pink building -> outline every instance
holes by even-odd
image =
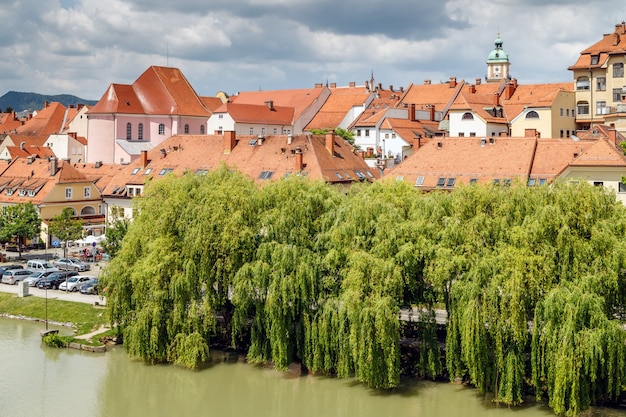
[[[131,85],[111,84],[97,104],[88,110],[88,149],[87,162],[120,163],[128,163],[135,159],[144,151],[149,151],[166,139],[173,135],[196,134],[206,134],[207,122],[211,112],[196,93],[180,70],[175,68],[151,66]]]

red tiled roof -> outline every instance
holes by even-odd
[[[370,92],[364,87],[339,87],[339,88],[330,88],[331,94],[326,101],[320,110],[307,126],[305,130],[318,129],[337,128],[347,115],[354,107],[363,106],[370,96]]]
[[[37,157],[43,159],[50,157],[55,157],[55,155],[51,148],[44,146],[26,146],[22,147],[18,146],[7,146],[6,148],[11,158],[11,159],[22,158],[26,158],[31,155]]]
[[[497,123],[507,123],[506,114],[503,113],[502,117],[499,116],[499,112],[496,116],[489,110],[500,105],[499,93],[502,87],[502,84],[490,83],[477,85],[465,85],[450,108],[450,110],[467,110],[472,112],[486,122]]]
[[[446,111],[452,103],[465,83],[463,80],[455,84],[450,82],[435,84],[429,84],[417,85],[411,84],[404,95],[401,99],[399,105],[408,104],[415,104],[417,109],[426,109],[426,106],[433,105],[437,111]]]
[[[267,105],[242,104],[236,103],[226,103],[217,110],[216,113],[225,112],[229,114],[236,123],[244,123],[257,124],[261,123],[273,125],[289,125],[293,124],[294,108],[290,107],[274,106],[270,109]]]
[[[16,118],[14,112],[10,113],[0,113],[0,133],[9,133],[15,130],[23,124],[22,120]]]
[[[61,103],[55,102],[49,104],[21,126],[16,129],[19,134],[32,136],[57,134],[61,132],[64,124],[66,109]]]
[[[582,51],[576,63],[568,68],[570,70],[595,68],[604,66],[610,55],[622,55],[626,53],[626,23],[622,22],[623,23],[615,25],[614,33],[604,34],[602,39],[589,47]],[[595,64],[591,64],[591,55],[598,55],[598,62]]]
[[[268,180],[275,181],[289,175],[302,175],[332,183],[343,183],[380,178],[378,171],[369,168],[363,159],[354,153],[352,146],[339,137],[335,137],[335,152],[332,156],[326,147],[326,137],[322,135],[294,135],[290,137],[286,135],[267,135],[259,146],[258,136],[243,135],[237,136],[234,148],[225,154],[224,135],[177,135],[167,139],[156,148],[147,152],[145,166],[141,156],[130,164],[124,167],[123,171],[115,175],[104,190],[103,194],[113,197],[123,196],[126,185],[139,185],[150,179],[157,179],[169,171],[181,176],[186,172],[208,171],[216,169],[222,164],[234,167],[258,183],[264,183]],[[302,156],[302,168],[297,170],[298,154]],[[259,178],[262,173],[271,173],[270,179]]]
[[[165,67],[151,66],[131,85],[111,84],[98,103],[89,110],[90,113],[116,113],[169,115],[167,114],[190,116],[210,116],[210,112],[179,69]]]
[[[278,90],[242,92],[234,96],[229,97],[231,102],[241,104],[248,104],[263,105],[268,101],[272,101],[274,106],[290,107],[294,108],[294,120],[299,119],[307,109],[308,109],[317,101],[321,99],[324,95],[330,93],[327,87],[320,88],[304,89]]]
[[[536,108],[541,107],[551,107],[560,92],[565,91],[574,92],[574,82],[565,82],[563,83],[540,84],[518,85],[513,94],[509,99],[502,99],[501,103],[505,109],[508,120],[511,121],[521,113],[525,108],[532,107]]]

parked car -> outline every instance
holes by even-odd
[[[5,271],[2,276],[1,281],[2,283],[14,285],[23,280],[30,275],[31,271],[24,269],[11,269]]]
[[[45,271],[40,271],[32,272],[32,270],[30,275],[24,279],[24,282],[27,282],[29,286],[34,287],[40,279],[45,277],[58,270],[55,267],[55,270]]]
[[[62,258],[54,262],[54,266],[61,270],[71,270],[81,272],[90,270],[90,265],[76,259],[70,258]]]
[[[27,262],[26,270],[27,269],[28,269],[32,271],[58,271],[58,268],[55,267],[50,263],[46,260],[42,259],[32,259]]]
[[[70,277],[78,275],[78,273],[74,271],[60,271],[52,273],[46,277],[40,279],[36,286],[37,288],[42,289],[58,289],[60,284]]]
[[[11,265],[1,266],[0,269],[0,277],[3,275],[6,270],[20,269],[24,269],[22,265],[17,264],[13,264]]]
[[[86,283],[90,280],[94,278],[94,277],[82,275],[77,275],[70,277],[65,281],[63,281],[59,286],[59,290],[75,292],[79,290],[80,286]]]
[[[79,291],[83,294],[98,294],[99,292],[99,282],[98,278],[92,278],[92,279],[88,281],[79,287]]]

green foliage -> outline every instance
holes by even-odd
[[[62,210],[62,213],[52,219],[48,228],[50,234],[65,242],[80,239],[83,234],[83,226],[82,221],[73,217],[73,209],[67,207]],[[64,255],[67,248],[67,244],[64,247]]]
[[[348,142],[353,146],[355,146],[354,132],[348,130],[340,127],[336,127],[338,128],[312,129],[311,128],[310,133],[316,135],[325,135],[329,130],[334,130],[336,135],[341,137]]]
[[[104,251],[112,257],[114,257],[120,249],[122,241],[128,230],[130,224],[130,220],[124,216],[123,208],[114,206],[111,210],[111,213],[109,217],[109,223],[106,230],[106,239],[102,244]]]
[[[107,304],[111,321],[121,324],[128,352],[150,362],[170,361],[192,369],[205,362],[212,338],[223,337],[235,347],[246,347],[250,363],[272,362],[277,369],[285,369],[293,361],[300,361],[316,373],[356,379],[374,388],[394,388],[400,381],[400,309],[420,305],[422,319],[417,326],[419,349],[415,371],[422,376],[461,379],[492,395],[495,401],[509,405],[520,404],[528,393],[546,397],[557,413],[576,414],[592,403],[616,398],[626,385],[624,331],[613,319],[626,316],[626,248],[623,237],[626,232],[626,210],[608,192],[583,182],[577,185],[556,182],[549,187],[529,188],[520,183],[505,187],[463,186],[453,192],[421,194],[402,181],[358,185],[343,193],[323,183],[293,177],[257,188],[241,175],[224,167],[203,177],[168,178],[149,185],[137,205],[138,215],[130,226],[118,253],[104,272],[103,284],[108,290]],[[435,322],[435,307],[444,305],[448,313],[445,372]]]
[[[32,239],[40,234],[41,221],[36,209],[33,204],[29,203],[21,203],[16,205],[6,206],[2,207],[0,215],[0,241],[7,241],[16,238],[21,244],[24,239]],[[21,257],[21,245],[18,245],[18,250]]]
[[[69,344],[66,337],[61,336],[57,333],[50,333],[43,337],[42,340],[44,344],[50,347],[60,348],[64,348],[68,346]]]

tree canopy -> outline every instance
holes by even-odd
[[[22,244],[25,239],[32,239],[36,237],[40,234],[41,226],[41,220],[37,211],[32,203],[23,203],[14,205],[2,207],[0,215],[0,241],[8,241],[16,237],[19,255],[21,258]]]
[[[68,241],[76,240],[82,238],[83,234],[83,224],[81,220],[74,218],[74,212],[72,208],[67,207],[62,210],[61,214],[54,217],[50,222],[48,229],[50,234],[56,237],[67,244],[64,245],[64,256],[66,256],[67,246]]]
[[[343,191],[320,182],[294,177],[258,187],[240,174],[223,167],[204,176],[189,175],[152,182],[137,203],[137,215],[122,242],[121,249],[103,273],[111,321],[123,329],[127,352],[150,362],[172,362],[195,369],[207,359],[212,340],[225,340],[234,347],[246,347],[249,362],[272,362],[278,370],[297,360],[316,373],[355,378],[374,388],[390,388],[398,385],[402,371],[401,338],[406,324],[398,320],[401,308],[423,310],[415,368],[418,375],[464,380],[503,404],[520,404],[528,393],[547,398],[556,413],[572,415],[597,402],[616,399],[626,384],[624,330],[626,255],[626,209],[609,193],[585,183],[560,183],[532,188],[518,183],[507,187],[470,185],[448,192],[421,193],[404,182],[376,182]],[[437,308],[448,311],[444,352],[440,349],[434,315]]]

